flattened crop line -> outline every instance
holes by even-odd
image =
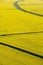
[[[22,8],[18,5],[19,4],[17,3],[21,1],[17,1],[13,3],[15,4],[14,5],[18,10],[28,13],[33,14],[38,16],[43,17],[43,14],[33,13],[35,12],[28,11]],[[22,1],[24,0],[20,0]]]
[[[29,51],[23,49],[13,46],[11,46],[11,45],[0,42],[0,46],[1,45],[14,49],[15,49],[20,51],[31,55],[39,58],[43,59],[43,56],[39,55]]]
[[[19,33],[7,34],[0,34],[0,36],[10,36],[15,35],[13,36],[17,35],[21,35],[30,34],[40,34],[41,33],[42,35],[43,31],[38,31],[36,32],[27,32]]]

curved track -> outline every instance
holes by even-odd
[[[26,10],[20,7],[18,4],[20,1],[16,1],[15,3],[14,1],[14,6],[21,11],[31,14],[37,15],[38,16],[43,17],[43,15],[41,14],[36,13],[29,11]]]

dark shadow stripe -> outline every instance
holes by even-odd
[[[17,1],[15,3],[14,1],[14,6],[21,11],[32,14],[42,17],[43,17],[43,15],[41,14],[36,13],[29,11],[26,10],[22,8],[18,5],[19,4],[17,3],[21,1]]]
[[[21,35],[30,34],[42,34],[43,32],[43,31],[39,31],[37,32],[27,32],[19,33],[7,34],[0,34],[0,36],[10,36],[15,35],[13,36],[17,35]]]
[[[18,50],[25,53],[32,55],[39,58],[43,59],[43,56],[39,55],[29,51],[23,49],[13,46],[0,42],[1,45],[14,49]]]

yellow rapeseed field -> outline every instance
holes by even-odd
[[[43,0],[0,0],[0,65],[43,65]]]

